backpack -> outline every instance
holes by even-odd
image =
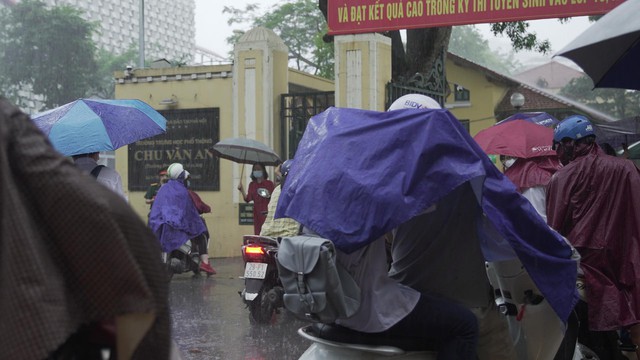
[[[276,257],[279,274],[284,290],[283,302],[285,307],[297,317],[307,321],[333,324],[337,319],[347,318],[355,314],[360,305],[360,289],[352,277],[343,266],[336,262],[336,250],[334,244],[329,240],[314,236],[301,235],[290,237],[285,237],[281,239]]]
[[[104,169],[105,165],[96,165],[98,166],[94,167],[90,173],[93,177],[97,179],[103,167]]]

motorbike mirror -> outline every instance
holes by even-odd
[[[258,188],[257,191],[258,195],[264,198],[270,198],[270,191],[265,188]]]

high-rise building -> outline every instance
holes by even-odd
[[[195,0],[154,0],[150,1],[138,0],[43,0],[48,6],[68,5],[79,9],[83,12],[82,16],[85,20],[98,22],[99,26],[98,30],[94,36],[94,40],[99,47],[114,53],[121,53],[131,48],[138,49],[140,26],[140,3],[144,4],[145,58],[147,62],[162,58],[190,63],[196,49],[195,40]]]
[[[194,63],[194,57],[198,58],[198,63],[211,62],[210,58],[217,60],[211,51],[206,51],[207,61],[203,59],[195,43],[195,0],[154,0],[150,1],[138,0],[41,0],[48,6],[69,5],[81,11],[81,17],[86,20],[97,23],[98,27],[93,39],[98,47],[114,54],[120,54],[130,49],[138,50],[139,46],[140,22],[140,6],[144,3],[145,60],[147,64],[159,59],[165,59],[190,64]],[[19,91],[17,103],[28,113],[34,113],[42,108],[41,96],[32,93],[28,87]],[[0,0],[0,7],[11,6],[21,1],[19,0]]]

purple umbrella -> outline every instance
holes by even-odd
[[[499,125],[508,122],[516,120],[523,120],[547,127],[553,127],[560,122],[556,118],[549,114],[544,112],[527,112],[525,113],[517,113],[506,118],[495,124],[495,125]]]
[[[54,147],[61,153],[66,156],[96,152],[114,150],[125,145],[166,132],[166,119],[149,105],[139,100],[114,100],[80,99],[59,107],[33,116],[32,120],[49,138]]]

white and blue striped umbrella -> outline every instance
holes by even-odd
[[[112,150],[166,132],[166,119],[159,113],[146,103],[139,100],[115,100],[79,99],[66,105],[32,116],[32,120],[48,137],[55,148],[65,156]]]

